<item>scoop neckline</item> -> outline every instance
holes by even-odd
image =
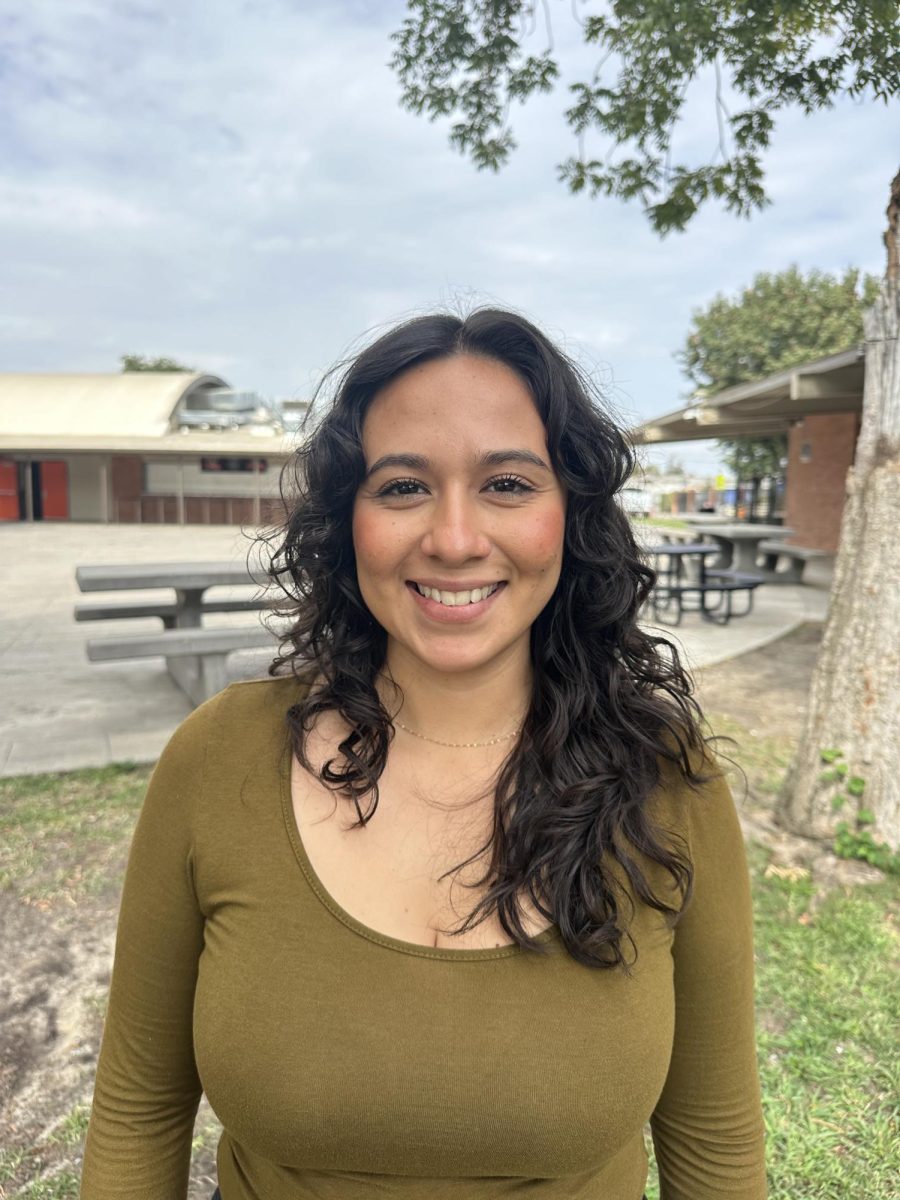
[[[471,948],[433,947],[400,939],[374,929],[356,918],[340,905],[325,887],[318,875],[306,851],[294,811],[291,790],[291,769],[293,753],[289,738],[285,738],[285,746],[280,765],[280,788],[282,808],[287,833],[296,857],[310,887],[326,909],[352,931],[372,942],[395,951],[418,957],[462,961],[487,960],[521,955],[526,949],[517,943],[509,943],[493,948]],[[559,930],[554,923],[537,933],[534,940],[542,944],[556,940]]]

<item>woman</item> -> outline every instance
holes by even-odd
[[[192,1122],[202,1087],[224,1126],[217,1167],[223,1200],[539,1196],[640,1200],[648,1173],[643,1128],[650,1121],[665,1200],[757,1200],[765,1195],[762,1119],[755,1058],[751,910],[744,848],[730,792],[700,730],[700,712],[673,646],[638,629],[636,616],[654,581],[614,496],[633,469],[633,454],[573,366],[534,326],[507,311],[479,310],[463,320],[445,314],[415,319],[388,333],[349,364],[332,407],[297,455],[297,497],[271,569],[290,597],[291,630],[269,680],[233,685],[197,710],[178,730],[158,763],[136,831],[123,899],[111,993],[86,1152],[82,1195],[90,1200],[185,1197]]]

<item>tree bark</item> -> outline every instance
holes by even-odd
[[[805,728],[778,799],[778,820],[790,830],[809,836],[831,837],[839,820],[851,821],[860,807],[874,813],[873,837],[900,849],[900,355],[897,336],[900,325],[900,293],[896,271],[888,271],[878,301],[865,315],[866,356],[862,425],[853,466],[849,470],[839,546],[823,639],[815,670]],[[826,766],[819,756],[824,749],[840,749],[850,773],[866,781],[861,799],[849,795],[841,812],[831,809],[836,787],[819,779]]]

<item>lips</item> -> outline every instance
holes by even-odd
[[[507,584],[507,580],[482,585],[478,588],[453,591],[432,588],[407,579],[406,584],[411,599],[425,620],[443,626],[461,626],[480,623],[496,604],[500,603]],[[481,595],[486,588],[488,593],[484,599],[473,599],[471,594]],[[445,603],[441,597],[446,594],[453,603]],[[425,587],[432,595],[425,595]]]

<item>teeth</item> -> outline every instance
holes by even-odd
[[[423,596],[434,600],[446,606],[459,606],[482,601],[495,591],[499,585],[490,585],[480,588],[457,592],[443,591],[416,584],[416,588]]]

